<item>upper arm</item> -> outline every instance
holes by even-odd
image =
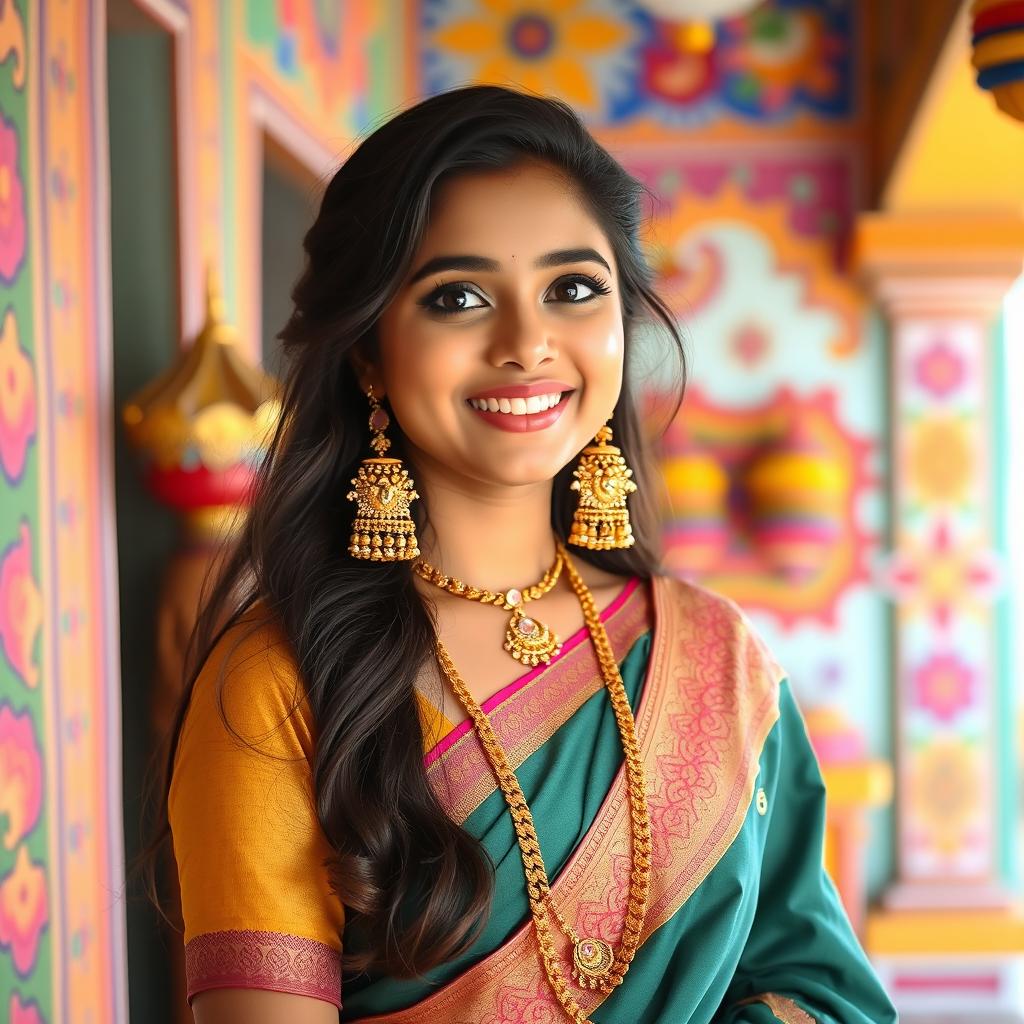
[[[312,789],[313,728],[308,706],[301,698],[293,659],[281,642],[264,631],[238,643],[238,634],[224,638],[198,677],[176,752],[168,805],[185,925],[185,962],[188,997],[204,1020],[225,1024],[234,1020],[336,1020],[341,998],[341,937],[345,913],[330,887],[326,865],[332,850],[318,822]],[[289,999],[302,1013],[313,1016],[291,1016]],[[251,1004],[267,1017],[251,1016],[246,1008]]]
[[[222,988],[205,991],[196,995],[192,1003],[193,1016],[196,1024],[338,1024],[338,1010],[334,1005],[319,999],[267,990]]]

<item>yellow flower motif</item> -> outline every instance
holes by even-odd
[[[937,849],[948,855],[953,855],[963,847],[965,830],[981,813],[985,797],[981,756],[959,738],[938,739],[914,754],[910,766],[911,803],[915,814],[928,830],[931,841]]]
[[[433,41],[438,47],[475,64],[472,77],[476,83],[515,85],[536,93],[557,95],[571,103],[592,109],[600,107],[600,96],[586,65],[589,59],[607,54],[630,39],[633,31],[626,22],[594,12],[595,5],[581,0],[548,0],[542,5],[533,0],[480,0],[480,16],[458,20],[442,26],[434,33]]]
[[[907,453],[908,475],[921,500],[927,502],[958,502],[966,500],[970,486],[976,473],[975,443],[969,432],[970,427],[958,418],[937,418],[921,421],[913,429]]]

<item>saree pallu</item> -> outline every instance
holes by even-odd
[[[889,1024],[897,1017],[853,934],[822,864],[825,788],[784,675],[735,605],[699,588],[664,577],[631,582],[602,613],[634,714],[646,772],[653,841],[652,892],[642,942],[622,985],[609,995],[572,988],[594,1024],[760,1024],[773,1021]],[[189,999],[211,987],[256,987],[313,996],[338,1005],[340,1021],[385,1024],[559,1024],[567,1018],[546,981],[530,915],[520,852],[505,801],[470,723],[453,728],[427,703],[422,703],[427,778],[451,817],[479,839],[495,864],[494,900],[482,934],[467,952],[416,981],[341,974],[340,948],[359,949],[359,929],[330,890],[324,865],[330,852],[313,810],[309,770],[315,733],[307,705],[294,706],[298,677],[283,637],[257,633],[212,659],[197,683],[176,759],[169,810],[182,891]],[[620,738],[592,645],[581,628],[549,665],[532,669],[484,703],[531,808],[552,889],[552,902],[577,931],[618,945],[625,915],[631,858],[630,813]],[[229,667],[223,706],[241,733],[272,755],[266,764],[223,734],[211,682],[224,663]],[[570,942],[555,930],[567,978],[572,967]]]
[[[649,587],[633,580],[604,616],[635,719],[647,776],[654,853],[651,900],[640,947],[622,985],[607,996],[574,987],[574,994],[595,1024],[742,1024],[772,1021],[886,1024],[897,1016],[854,936],[823,866],[824,786],[802,722],[783,674],[735,606],[700,589],[659,577]],[[528,673],[485,704],[531,808],[552,886],[552,903],[578,932],[618,945],[624,921],[631,859],[630,813],[620,738],[592,647],[581,629],[548,668]],[[486,927],[471,951],[416,982],[388,979],[346,979],[341,1019],[382,1024],[555,1024],[566,1019],[544,975],[529,909],[520,854],[507,806],[473,731],[465,723],[438,742],[425,758],[429,781],[453,818],[480,840],[495,862],[495,897]],[[571,945],[556,929],[565,977],[571,972]]]

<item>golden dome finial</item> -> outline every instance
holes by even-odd
[[[212,264],[207,267],[206,276],[206,324],[211,325],[224,323],[227,317],[219,276],[215,268]]]
[[[238,333],[235,327],[227,322],[227,311],[218,273],[214,265],[209,264],[206,271],[206,301],[205,322],[197,342],[228,344],[235,344],[238,339]]]
[[[277,399],[278,383],[258,366],[249,362],[241,348],[237,329],[228,322],[218,274],[211,265],[206,271],[206,320],[194,343],[177,354],[171,366],[132,398],[122,412],[129,437],[160,470],[203,467],[216,473],[257,459],[280,412]]]

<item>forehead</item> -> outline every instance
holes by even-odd
[[[432,198],[430,219],[419,249],[420,257],[457,253],[489,256],[501,260],[516,258],[526,263],[530,257],[561,248],[588,245],[610,255],[611,248],[602,229],[585,204],[578,187],[558,171],[545,165],[532,163],[512,168],[467,172],[444,182]]]

